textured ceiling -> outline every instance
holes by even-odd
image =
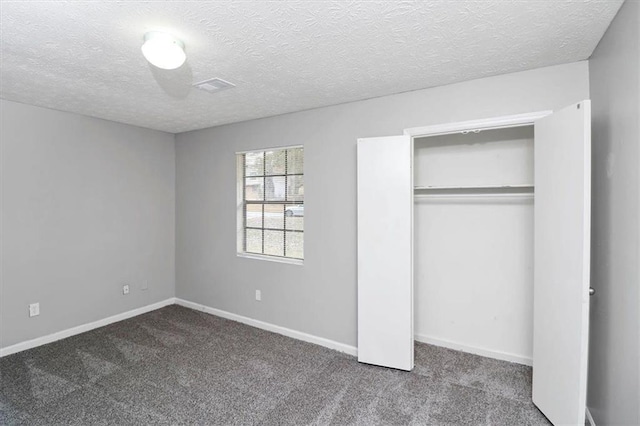
[[[166,1],[0,1],[1,35],[0,98],[108,119],[173,133],[446,84],[475,78],[588,59],[623,0],[420,1]],[[144,33],[150,30],[168,30],[184,41],[188,58],[186,64],[174,71],[159,70],[148,64],[139,51]],[[236,84],[236,88],[213,94],[191,88],[192,83],[219,76]]]

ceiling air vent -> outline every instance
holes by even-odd
[[[219,78],[214,78],[208,80],[202,81],[198,83],[193,84],[193,87],[212,93],[218,92],[224,90],[235,87],[234,84]]]

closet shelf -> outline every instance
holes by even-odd
[[[534,195],[534,185],[519,184],[517,185],[497,185],[475,186],[418,186],[414,187],[414,193],[416,197],[439,198],[513,198],[532,198]]]
[[[468,186],[415,186],[413,190],[420,191],[484,191],[482,190],[490,191],[494,191],[498,190],[502,191],[525,192],[533,192],[534,184],[517,184],[515,185],[484,185],[476,186],[478,185]]]

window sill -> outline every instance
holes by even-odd
[[[237,253],[238,257],[250,259],[270,261],[272,262],[289,264],[302,266],[304,264],[304,260],[300,259],[287,258],[274,256],[265,255],[249,253]]]

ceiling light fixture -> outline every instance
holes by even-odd
[[[151,64],[159,68],[170,70],[178,68],[186,61],[186,55],[184,49],[184,43],[167,33],[154,31],[148,32],[144,35],[144,43],[141,49],[144,56]]]

